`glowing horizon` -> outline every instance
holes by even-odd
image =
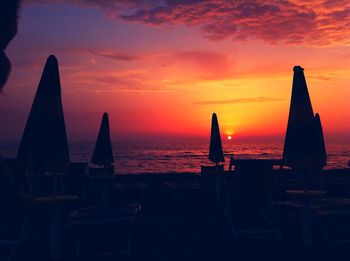
[[[6,95],[1,102],[1,117],[12,119],[0,133],[1,140],[19,140],[47,57],[52,53],[58,58],[67,131],[70,140],[95,140],[103,112],[109,113],[112,140],[161,139],[165,137],[209,138],[211,114],[217,112],[222,139],[232,136],[232,141],[254,137],[283,139],[287,124],[294,65],[303,66],[314,111],[320,113],[326,140],[348,141],[350,126],[349,96],[350,74],[350,30],[345,26],[349,19],[350,4],[345,2],[311,1],[306,4],[296,0],[277,2],[250,1],[243,5],[228,3],[223,4],[216,0],[172,3],[164,0],[164,6],[157,6],[158,1],[141,2],[130,0],[115,4],[105,0],[91,2],[80,0],[72,4],[63,0],[49,1],[44,4],[40,1],[31,0],[24,3],[20,15],[18,34],[7,50],[13,68],[9,81],[4,90]],[[219,23],[228,17],[230,22],[226,24]],[[208,2],[212,9],[208,10]]]

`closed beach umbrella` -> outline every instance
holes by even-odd
[[[210,143],[209,156],[209,160],[217,164],[225,161],[224,159],[222,147],[220,132],[217,117],[215,113],[213,113],[212,117],[211,134]]]
[[[295,66],[293,70],[294,71],[291,101],[287,129],[285,139],[283,154],[283,164],[294,169],[314,169],[321,168],[326,164],[324,142],[322,129],[320,120],[318,115],[314,116],[303,70],[305,70],[299,66]]]
[[[317,144],[319,145],[319,149],[317,150],[319,153],[319,163],[322,167],[326,165],[327,163],[327,157],[325,143],[324,139],[323,130],[319,114],[317,112],[315,115],[315,122],[317,130],[318,136],[318,140]]]
[[[113,164],[114,160],[111,142],[110,135],[109,123],[108,114],[104,112],[99,132],[91,162],[92,162],[100,166],[109,166]]]
[[[51,55],[47,59],[31,109],[20,144],[17,156],[18,161],[26,170],[35,171],[41,171],[54,172],[67,170],[70,163],[70,159],[65,124],[61,96],[61,87],[57,60],[55,56]]]

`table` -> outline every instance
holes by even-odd
[[[60,259],[60,252],[61,248],[60,243],[61,221],[61,205],[69,203],[78,200],[78,197],[73,195],[61,195],[63,196],[41,197],[35,199],[39,204],[46,205],[49,209],[50,220],[49,221],[49,230],[50,252],[50,257],[53,259]]]
[[[230,162],[235,168],[235,171],[247,171],[253,169],[258,169],[263,170],[265,169],[272,170],[274,165],[275,166],[281,165],[282,161],[278,159],[231,159]]]
[[[90,180],[95,181],[102,181],[102,185],[101,198],[102,204],[107,204],[108,190],[108,185],[113,183],[112,182],[115,180],[116,177],[113,175],[98,175],[94,176],[90,176]]]
[[[201,188],[199,184],[195,182],[185,182],[181,183],[165,182],[164,185],[170,189],[173,193],[173,200],[175,203],[176,199],[176,193],[182,192],[186,192],[186,191],[195,193],[194,194],[194,199],[195,203],[198,203],[198,192]]]
[[[302,205],[302,209],[303,237],[303,246],[308,247],[312,246],[312,217],[311,204],[314,199],[322,197],[328,194],[324,191],[316,190],[287,190],[286,193],[288,196],[298,201],[301,201]]]
[[[122,192],[126,193],[133,192],[137,192],[142,193],[142,203],[144,203],[145,197],[145,193],[148,188],[148,184],[143,182],[131,183],[125,183],[119,182],[114,184],[114,188],[116,188],[118,192]],[[119,195],[120,204],[122,201],[122,197],[123,196]]]

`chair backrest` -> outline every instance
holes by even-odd
[[[14,170],[11,165],[8,160],[3,160],[0,156],[0,205],[1,209],[0,220],[0,224],[7,223],[17,222],[22,219],[27,210],[25,203],[19,195],[20,187],[18,183],[14,177]]]
[[[262,161],[256,161],[252,160],[252,161],[241,162],[235,165],[235,169],[232,176],[230,177],[229,190],[229,194],[232,210],[235,215],[245,215],[261,213],[271,207],[272,201],[272,195],[275,175],[274,174],[273,167],[270,163]]]
[[[31,194],[32,192],[32,183],[28,174],[18,163],[16,159],[17,158],[3,158],[3,161],[7,168],[7,169],[20,189],[25,192]]]
[[[96,168],[94,167],[90,167],[88,168],[88,172],[89,176],[114,176],[114,167],[112,164],[112,166]]]
[[[224,165],[220,164],[221,165],[213,166],[203,166],[202,164],[201,169],[201,174],[204,175],[210,175],[223,174],[224,172]]]
[[[86,182],[88,171],[88,163],[86,162],[71,162],[68,172],[68,179],[67,183],[66,192],[70,194],[81,196],[83,195],[85,190]]]

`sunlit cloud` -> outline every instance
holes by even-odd
[[[252,97],[250,98],[241,98],[225,100],[199,101],[193,102],[193,104],[202,105],[217,105],[221,104],[222,105],[233,104],[252,103],[274,102],[279,102],[284,100],[284,99],[269,97]]]

